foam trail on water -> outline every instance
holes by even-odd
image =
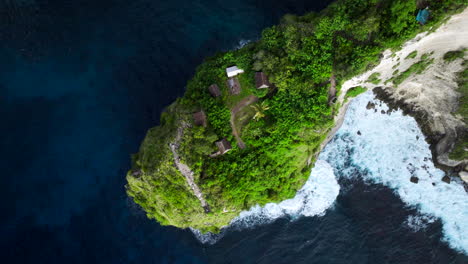
[[[333,168],[325,160],[318,160],[312,170],[309,178],[303,187],[299,190],[294,198],[283,201],[279,203],[269,203],[262,207],[257,205],[246,211],[241,212],[239,216],[232,220],[228,228],[223,229],[221,233],[217,235],[211,233],[203,234],[199,230],[191,229],[197,238],[203,243],[207,243],[212,244],[217,242],[224,235],[227,230],[234,229],[239,229],[250,228],[260,224],[270,223],[281,217],[290,216],[293,220],[300,216],[322,216],[328,208],[332,206],[338,195],[340,187],[333,172]]]
[[[364,172],[363,179],[390,187],[401,198],[403,202],[418,209],[421,214],[438,218],[442,221],[443,226],[444,240],[453,248],[468,255],[468,196],[460,182],[453,181],[449,184],[442,181],[444,172],[436,168],[432,161],[429,146],[424,137],[414,118],[403,115],[402,111],[387,112],[388,106],[375,98],[371,92],[366,92],[353,100],[349,107],[343,124],[332,141],[326,147],[318,159],[328,160],[333,167],[340,172],[341,177],[352,177],[352,167],[357,167]],[[418,223],[417,219],[408,219],[410,226]],[[415,184],[410,181],[411,176],[418,178],[419,182]],[[370,102],[375,104],[375,109],[365,107]],[[348,164],[351,159],[352,165]]]

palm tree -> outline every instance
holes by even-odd
[[[255,110],[255,116],[254,114],[253,119],[257,121],[264,117],[265,117],[265,111],[269,109],[270,108],[264,100],[262,103],[258,103],[250,106]]]

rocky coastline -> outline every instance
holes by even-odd
[[[384,102],[389,106],[391,110],[396,110],[401,109],[405,115],[409,115],[415,119],[426,138],[426,141],[430,144],[430,148],[432,155],[432,159],[436,167],[446,172],[448,178],[443,179],[445,182],[450,183],[452,177],[460,177],[460,174],[468,171],[468,160],[455,161],[448,158],[448,154],[452,149],[458,138],[468,132],[467,127],[460,127],[455,131],[449,128],[446,129],[444,133],[435,129],[435,123],[429,120],[433,120],[429,113],[414,105],[415,104],[408,103],[403,99],[395,99],[389,89],[386,89],[382,87],[377,87],[373,89],[376,98]],[[468,183],[464,180],[463,182],[465,189],[468,193]]]
[[[468,45],[468,9],[451,17],[446,23],[432,32],[423,32],[403,45],[401,50],[397,51],[389,50],[385,51],[379,65],[365,73],[346,81],[342,86],[337,102],[342,104],[339,114],[335,118],[335,125],[323,146],[331,139],[343,120],[347,106],[345,95],[348,90],[356,86],[360,86],[373,91],[377,99],[386,102],[392,109],[402,109],[404,113],[414,117],[430,145],[434,164],[447,173],[443,180],[447,182],[454,178],[461,178],[468,193],[468,159],[454,160],[449,158],[449,154],[468,132],[468,127],[463,117],[456,113],[463,103],[461,99],[463,95],[460,87],[458,73],[466,69],[466,49]],[[421,71],[409,74],[400,82],[395,81],[399,74],[411,71],[410,67],[427,60],[427,64]],[[458,58],[451,61],[444,60],[444,55],[454,51],[460,51],[462,55]]]

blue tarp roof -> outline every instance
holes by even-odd
[[[426,9],[422,9],[424,10],[419,10],[419,11],[416,18],[417,21],[423,24],[426,24],[429,17],[429,13],[430,14],[428,10]]]

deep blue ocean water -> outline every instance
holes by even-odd
[[[217,51],[235,48],[241,41],[258,39],[262,29],[278,22],[282,15],[323,9],[330,1],[287,0],[281,1],[253,0],[226,1],[216,0],[180,0],[166,1],[144,0],[0,0],[0,114],[3,118],[0,127],[0,158],[1,180],[0,263],[462,263],[468,259],[441,242],[441,224],[437,222],[421,232],[409,232],[401,224],[414,209],[407,208],[389,189],[356,181],[349,183],[353,188],[342,190],[333,209],[323,217],[302,218],[293,222],[283,218],[271,224],[229,233],[215,245],[203,245],[187,230],[159,226],[156,222],[148,220],[144,214],[125,194],[125,174],[130,165],[129,154],[136,152],[147,129],[157,124],[162,109],[184,93],[184,85],[203,58]]]

